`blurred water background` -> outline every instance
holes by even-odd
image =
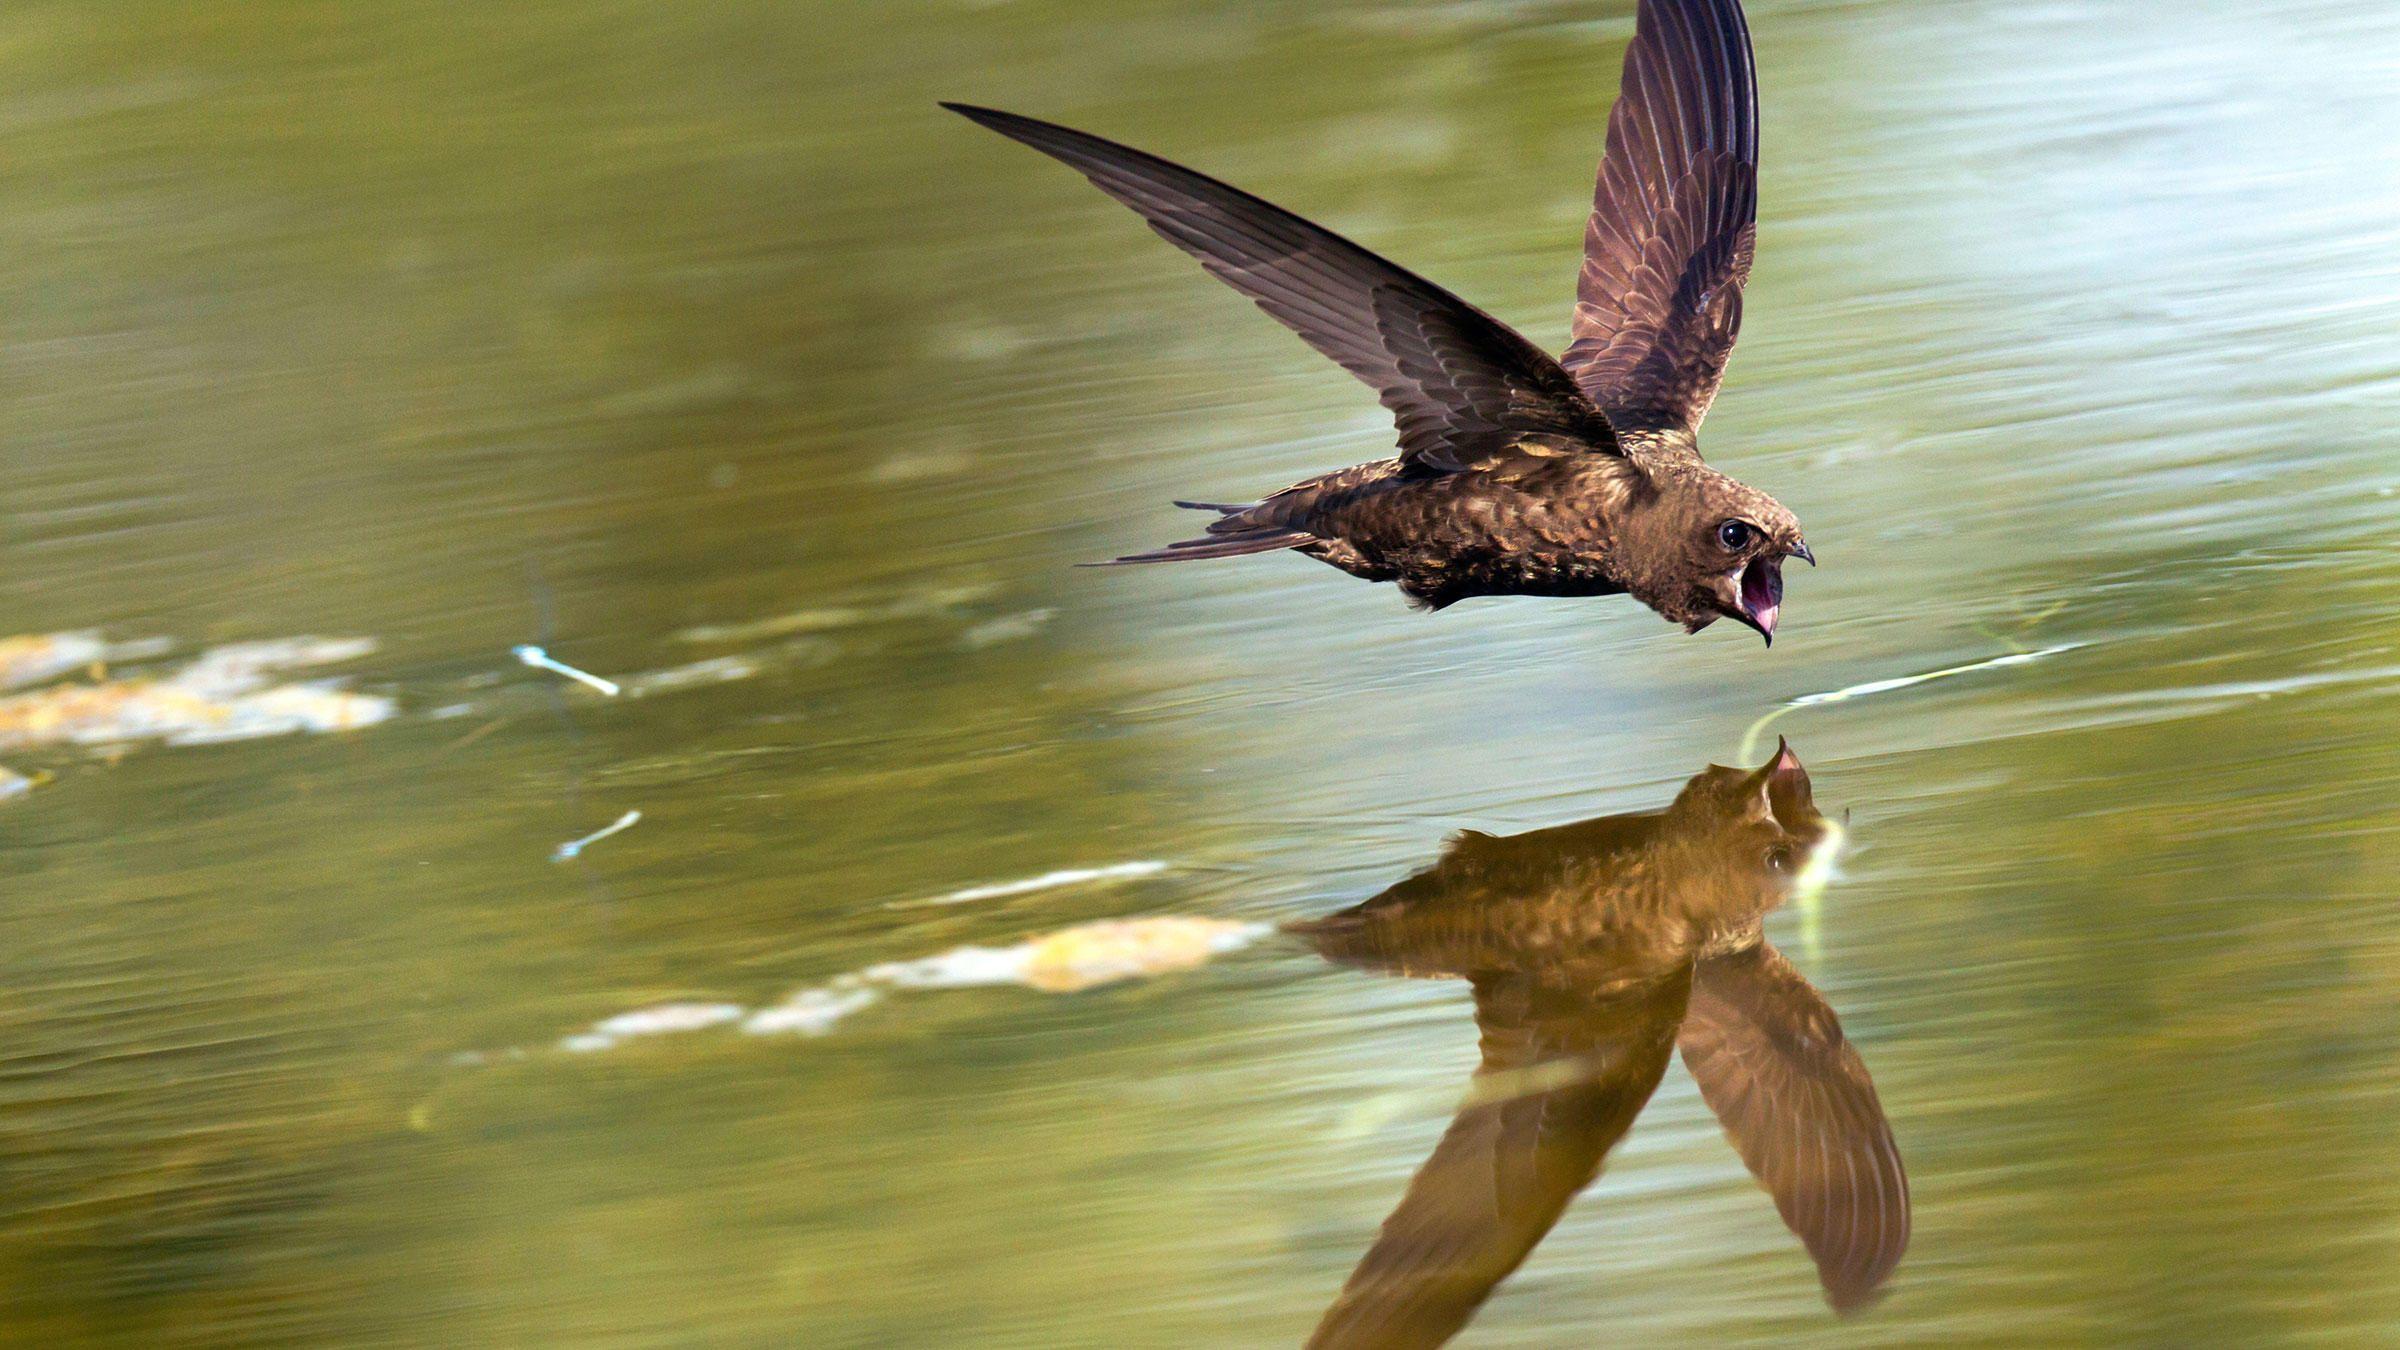
[[[576,1055],[550,1047],[602,1017],[675,999],[757,1006],[863,966],[1125,915],[1285,921],[1348,905],[1429,861],[1452,829],[1507,831],[1656,805],[1790,699],[2034,650],[2063,652],[1779,716],[1853,843],[1810,937],[1771,921],[1872,1067],[1916,1186],[1916,1240],[1883,1304],[1842,1323],[1678,1068],[1597,1184],[1466,1334],[1464,1344],[2371,1343],[2400,1325],[2400,769],[2400,450],[2400,9],[2357,1],[1754,0],[1768,145],[1747,333],[1704,440],[1712,459],[1793,506],[1826,565],[1796,573],[1774,651],[1729,624],[1687,639],[1628,602],[1478,601],[1440,615],[1290,556],[1112,574],[1066,566],[1179,535],[1170,495],[1236,500],[1389,448],[1388,422],[1359,388],[1064,171],[933,108],[960,97],[1085,125],[1226,176],[1420,268],[1557,348],[1630,4],[1248,2],[16,3],[0,14],[0,634],[89,629],[178,647],[316,634],[376,640],[346,671],[398,715],[355,733],[213,746],[0,754],[47,785],[0,806],[0,1340],[22,1344],[1253,1345],[1304,1335],[1447,1120],[1476,1053],[1464,986],[1339,972],[1277,938],[1165,978],[1070,994],[1003,987],[894,995],[813,1037],[693,1031]],[[613,701],[513,663],[532,641],[599,673],[699,672]],[[937,906],[910,903],[1071,869],[1116,870]],[[551,851],[638,808],[640,823],[560,864]]]

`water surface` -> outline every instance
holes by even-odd
[[[1234,499],[1389,447],[1373,399],[1066,172],[932,108],[957,97],[1083,124],[1226,175],[1414,265],[1557,346],[1629,4],[1073,3],[86,5],[26,0],[0,23],[0,634],[86,629],[179,647],[322,633],[381,644],[348,670],[401,714],[353,735],[4,758],[57,780],[0,807],[0,1339],[45,1343],[1217,1345],[1295,1343],[1315,1321],[1446,1124],[1477,1053],[1463,985],[1360,978],[1272,938],[1174,975],[1071,994],[1004,986],[895,992],[815,1038],[704,1030],[575,1055],[551,1047],[609,1015],[675,1000],[758,1007],[865,967],[1130,915],[1286,922],[1352,905],[1431,861],[1454,829],[1502,833],[1657,806],[1789,700],[2031,651],[2063,651],[1779,715],[1852,844],[1813,921],[1778,915],[1768,933],[1840,1014],[1910,1163],[1915,1238],[1882,1303],[1844,1323],[1681,1071],[1462,1344],[2365,1343],[2400,1320],[2400,813],[2395,813],[2400,499],[2400,16],[2370,3],[1755,3],[1768,151],[1747,333],[1705,437],[1712,458],[1795,508],[1826,566],[1795,575],[1774,651],[1727,626],[1687,639],[1626,602],[1477,601],[1437,616],[1294,557],[1101,575],[1066,566],[1176,537],[1169,496]],[[741,657],[750,676],[610,701],[513,664],[526,641],[617,677]],[[960,890],[1134,864],[1108,877],[933,905]],[[642,821],[562,865],[551,851],[638,808]]]

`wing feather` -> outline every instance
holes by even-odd
[[[1910,1233],[1910,1206],[1905,1168],[1869,1074],[1820,994],[1773,947],[1763,944],[1743,952],[1699,962],[1679,1043],[1685,1063],[1749,1170],[1771,1194],[1782,1217],[1815,1259],[1827,1298],[1837,1310],[1848,1311],[1870,1302],[1905,1253]]]
[[[1741,324],[1741,291],[1754,255],[1758,148],[1757,91],[1750,38],[1739,0],[1642,0],[1609,128],[1586,234],[1570,343],[1562,362],[1586,395],[1614,416],[1642,424],[1696,430],[1714,399]]]
[[[1600,452],[1616,449],[1612,428],[1556,361],[1506,325],[1448,291],[1348,240],[1239,189],[1149,154],[1065,127],[995,110],[947,103],[945,107],[1066,163],[1110,196],[1140,214],[1152,229],[1375,390],[1398,426],[1403,461],[1429,472],[1451,472],[1489,466],[1525,435],[1556,435]]]
[[[1519,975],[1483,976],[1475,984],[1483,1060],[1472,1092],[1307,1343],[1318,1350],[1436,1346],[1451,1338],[1551,1229],[1574,1196],[1596,1179],[1607,1154],[1625,1134],[1662,1077],[1690,986],[1687,967],[1661,982],[1612,996],[1539,984]]]

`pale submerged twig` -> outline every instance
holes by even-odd
[[[609,697],[617,697],[622,691],[621,686],[615,682],[555,660],[540,646],[525,644],[513,648],[512,652],[522,664],[554,673],[579,682]]]
[[[584,837],[561,844],[552,853],[553,862],[565,862],[577,857],[587,847],[630,828],[642,819],[642,811],[635,809],[626,812],[611,824]]]
[[[1738,758],[1746,764],[1756,752],[1765,729],[1788,712],[1801,708],[1844,702],[1857,698],[1890,692],[1933,681],[1980,671],[2022,665],[2084,646],[2081,642],[2068,642],[2025,652],[2013,653],[1932,671],[1871,681],[1794,698],[1760,718],[1746,732]]]

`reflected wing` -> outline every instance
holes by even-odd
[[[1757,98],[1750,38],[1738,0],[1641,0],[1635,38],[1627,53],[1618,100],[1612,112],[1586,236],[1570,345],[1562,361],[1591,400],[1610,411],[1696,430],[1713,400],[1739,329],[1742,287],[1754,253],[1758,146]]]
[[[1138,212],[1160,236],[1200,260],[1204,267],[1377,391],[1398,424],[1403,459],[1433,472],[1482,467],[1528,433],[1569,437],[1590,448],[1614,449],[1613,432],[1559,365],[1517,333],[1444,289],[1314,224],[1236,188],[1129,147],[1049,123],[984,108],[942,105],[1072,166],[1108,195]]]
[[[1910,1237],[1910,1200],[1904,1167],[1870,1077],[1819,993],[1772,947],[1763,943],[1739,954],[1700,962],[1679,1044],[1687,1066],[1750,1171],[1772,1195],[1778,1210],[1815,1259],[1829,1303],[1844,1313],[1866,1304],[1900,1261]]]
[[[1484,978],[1475,985],[1484,1059],[1468,1098],[1308,1342],[1311,1347],[1439,1346],[1466,1323],[1494,1287],[1519,1265],[1557,1220],[1569,1200],[1597,1176],[1606,1153],[1630,1126],[1661,1078],[1689,988],[1688,972],[1629,996],[1605,999],[1536,985],[1520,977]]]

